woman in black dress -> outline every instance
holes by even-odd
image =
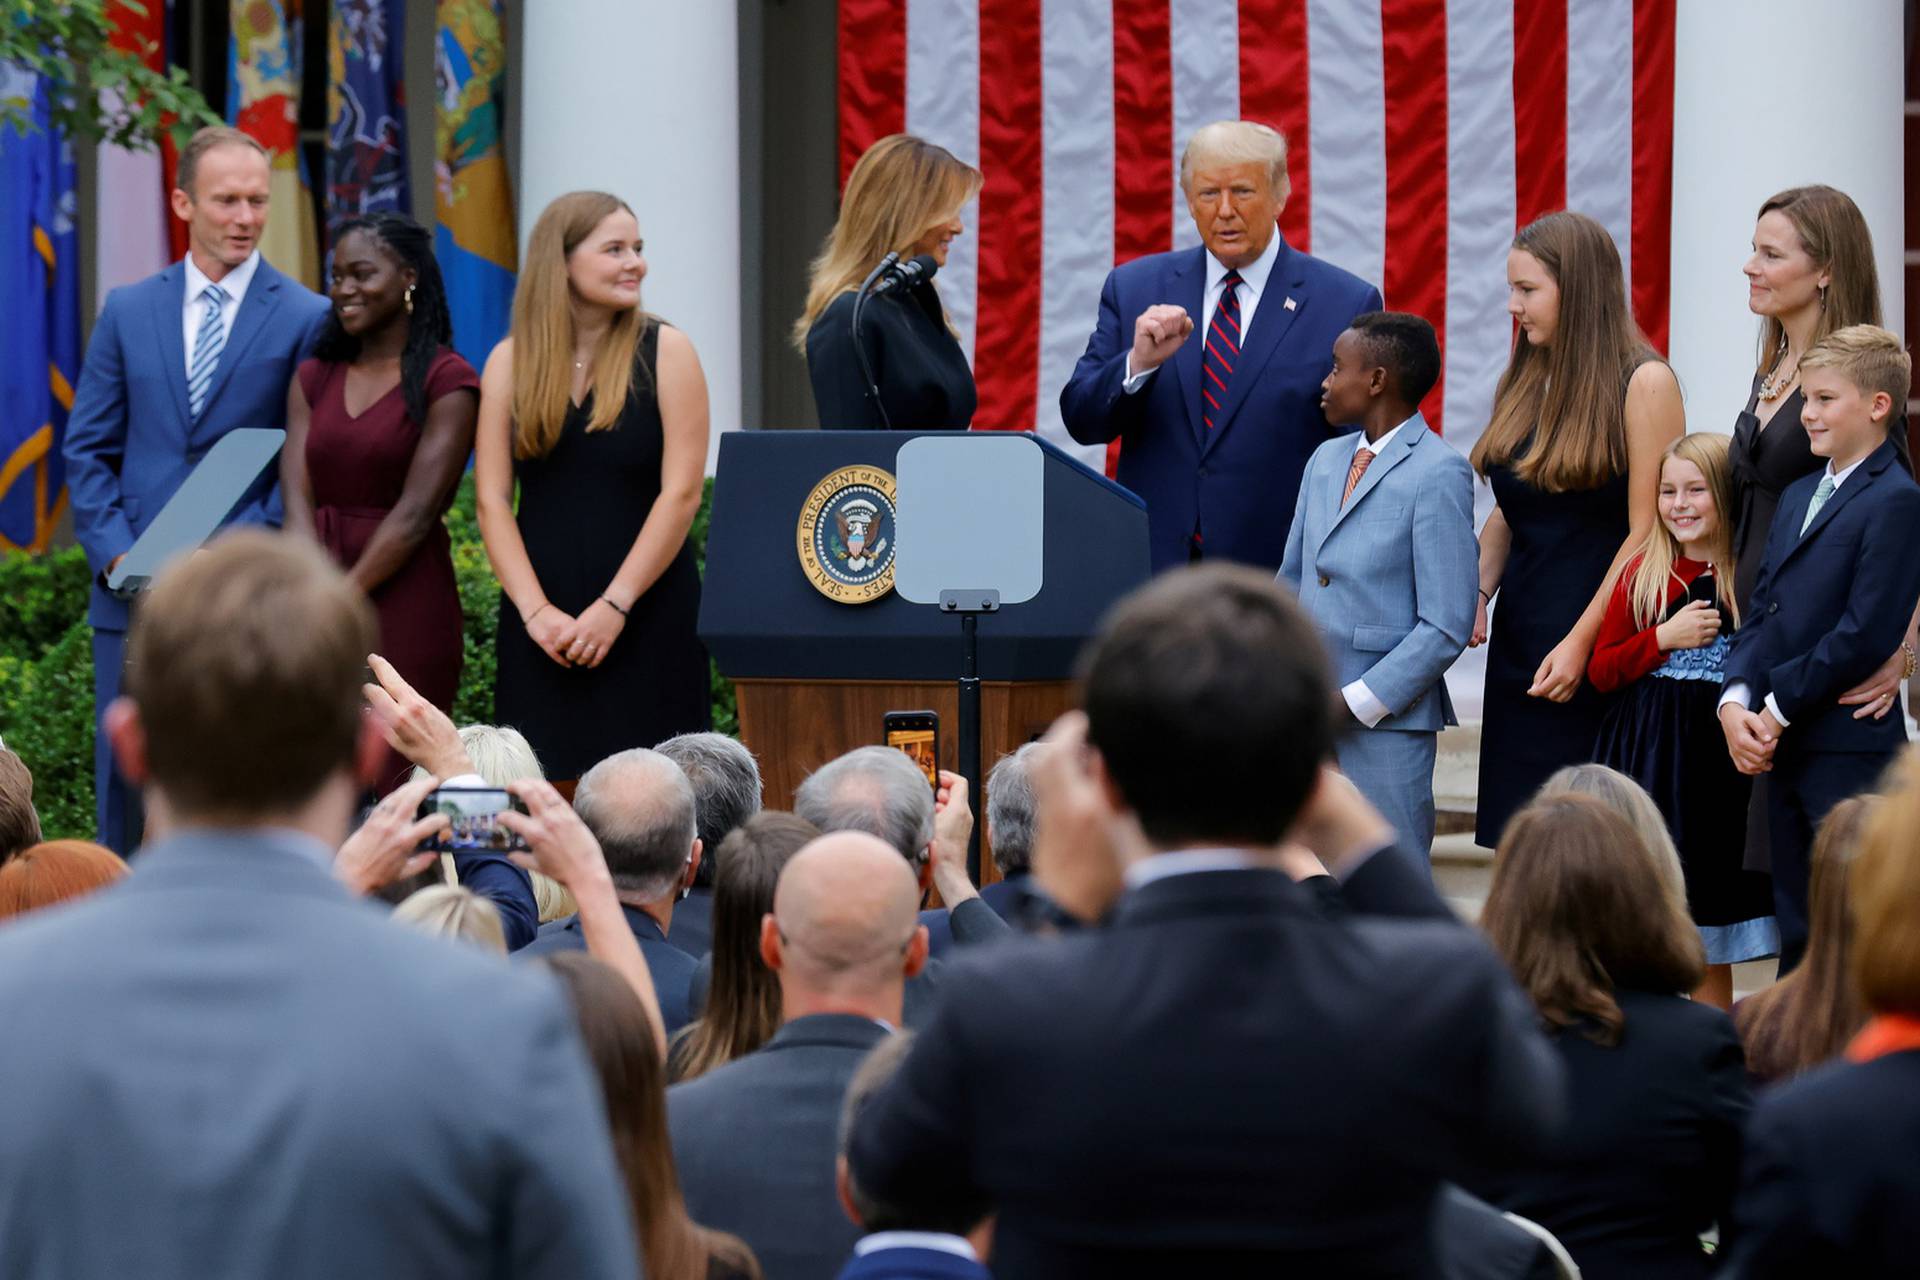
[[[1471,453],[1472,464],[1492,485],[1496,505],[1480,532],[1480,605],[1473,642],[1487,638],[1487,606],[1498,592],[1504,606],[1494,611],[1487,665],[1479,771],[1476,842],[1494,847],[1509,818],[1556,769],[1591,760],[1606,701],[1584,678],[1615,574],[1654,526],[1660,456],[1686,430],[1678,385],[1671,371],[1648,346],[1628,310],[1623,270],[1616,246],[1599,222],[1565,210],[1533,221],[1516,236],[1508,259],[1509,309],[1518,326],[1509,365],[1498,385],[1491,421]]]
[[[503,586],[497,642],[496,719],[520,729],[556,779],[574,779],[608,754],[710,726],[708,661],[696,633],[700,586],[687,534],[700,504],[708,433],[708,402],[699,360],[686,337],[640,308],[639,287],[646,270],[636,219],[627,204],[605,193],[575,192],[552,201],[533,228],[515,296],[511,333],[491,353],[484,372],[476,451],[477,513],[490,560]]]
[[[866,151],[849,175],[837,222],[814,266],[805,309],[793,333],[807,360],[820,426],[824,429],[966,430],[978,405],[974,377],[930,278],[875,289],[863,306],[859,335],[852,332],[853,311],[861,284],[890,251],[905,262],[924,254],[944,268],[951,242],[965,230],[959,212],[980,190],[982,175],[941,148],[909,134],[883,137]]]

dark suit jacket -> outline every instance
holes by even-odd
[[[352,899],[325,867],[325,848],[282,832],[184,832],[145,851],[123,882],[81,901],[0,926],[0,1274],[16,1280],[68,1277],[324,1277],[455,1276],[634,1277],[637,1271],[625,1191],[606,1134],[601,1097],[558,984],[479,951],[394,925],[378,907]]]
[[[1861,1063],[1832,1063],[1762,1096],[1749,1127],[1727,1275],[1738,1280],[1912,1275],[1920,1260],[1920,1051],[1905,1051]]]
[[[1621,1043],[1608,1049],[1574,1031],[1561,1031],[1553,1041],[1567,1067],[1569,1107],[1567,1128],[1546,1158],[1501,1169],[1469,1183],[1469,1190],[1552,1231],[1580,1265],[1584,1280],[1675,1280],[1712,1274],[1711,1258],[1700,1250],[1697,1236],[1715,1223],[1725,1224],[1739,1169],[1741,1134],[1751,1103],[1741,1046],[1729,1019],[1720,1010],[1676,996],[1622,990],[1615,994],[1625,1018]]]
[[[1049,925],[1055,928],[1074,928],[1076,922],[1061,912],[1033,885],[1031,873],[1022,871],[980,888],[980,898],[1013,933],[1033,932],[1038,925]],[[920,912],[921,923],[929,929],[929,955],[939,959],[949,954],[957,943],[964,946],[979,941],[990,941],[1007,935],[999,931],[967,930],[968,921],[963,921],[962,932],[957,939],[952,921],[946,909],[936,908]]]
[[[880,1248],[850,1259],[839,1273],[838,1280],[993,1280],[987,1268],[979,1263],[942,1250],[907,1246]]]
[[[639,908],[623,904],[622,911],[639,944],[652,976],[667,1036],[672,1037],[690,1020],[689,991],[697,962],[669,943],[666,935],[653,918]],[[577,914],[542,926],[536,939],[517,954],[528,957],[568,950],[587,950],[587,944]]]
[[[1147,501],[1151,560],[1154,572],[1189,561],[1189,536],[1200,527],[1207,557],[1240,561],[1276,571],[1281,563],[1305,464],[1328,434],[1319,406],[1319,386],[1330,368],[1332,343],[1356,315],[1382,307],[1379,290],[1345,271],[1293,249],[1281,237],[1278,253],[1235,366],[1227,401],[1210,433],[1200,417],[1203,334],[1199,331],[1206,278],[1206,250],[1200,247],[1139,258],[1111,271],[1103,288],[1095,331],[1061,395],[1062,418],[1072,437],[1085,445],[1122,439],[1117,480]],[[1135,321],[1150,305],[1181,304],[1193,319],[1197,330],[1132,396],[1122,390]]]
[[[1434,1247],[1443,1280],[1557,1280],[1560,1273],[1553,1253],[1541,1239],[1510,1219],[1499,1210],[1456,1186],[1445,1186],[1436,1206],[1434,1221]]]
[[[938,295],[930,281],[912,289],[871,299],[862,312],[862,339],[887,417],[885,425],[867,389],[850,330],[854,293],[846,291],[829,304],[809,330],[806,341],[807,362],[821,429],[880,429],[887,424],[896,430],[967,429],[978,405],[974,375],[959,344],[947,328]]]
[[[672,945],[698,960],[708,956],[712,947],[712,918],[714,890],[710,887],[695,886],[675,907],[669,941]]]
[[[500,854],[455,853],[456,874],[460,884],[490,902],[500,914],[508,951],[517,951],[529,945],[536,938],[539,928],[537,902],[528,873]]]
[[[1754,711],[1771,691],[1791,725],[1781,741],[1783,751],[1893,753],[1906,745],[1903,717],[1854,719],[1854,708],[1838,705],[1837,697],[1875,671],[1900,645],[1920,592],[1920,488],[1897,464],[1894,446],[1883,444],[1839,487],[1802,535],[1799,527],[1825,468],[1794,482],[1782,494],[1747,615],[1733,638],[1726,668],[1726,682],[1746,681]]]
[[[844,1214],[835,1191],[838,1119],[845,1088],[865,1055],[889,1033],[880,1024],[859,1016],[829,1014],[801,1018],[784,1025],[762,1049],[667,1091],[668,1119],[675,1159],[689,1215],[702,1225],[739,1236],[754,1250],[769,1280],[832,1280],[861,1234]]]
[[[1482,939],[1456,922],[1327,918],[1316,895],[1273,870],[1243,870],[1171,876],[1126,894],[1107,927],[1054,938],[1011,941],[958,959],[942,1001],[898,1076],[860,1116],[851,1152],[858,1178],[881,1200],[896,1190],[989,1199],[998,1209],[993,1272],[1008,1278],[1187,1274],[1196,1250],[1207,1251],[1207,1275],[1338,1274],[1351,1276],[1432,1274],[1431,1213],[1443,1178],[1531,1151],[1550,1138],[1560,1115],[1561,1071],[1526,1002]],[[1397,874],[1390,862],[1347,888],[1352,910],[1368,911],[1368,884]]]

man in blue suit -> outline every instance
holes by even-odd
[[[1289,195],[1285,137],[1263,124],[1223,120],[1197,130],[1181,158],[1181,182],[1204,247],[1147,256],[1114,269],[1103,288],[1096,328],[1061,397],[1062,418],[1070,434],[1083,445],[1122,440],[1117,479],[1148,503],[1151,565],[1155,571],[1205,558],[1233,560],[1277,570],[1304,464],[1325,436],[1317,399],[1334,340],[1359,313],[1381,309],[1380,292],[1354,275],[1293,249],[1277,233],[1276,221]]]
[[[1342,434],[1320,445],[1307,464],[1280,573],[1322,632],[1335,676],[1336,754],[1340,767],[1398,832],[1402,846],[1425,860],[1434,832],[1433,778],[1439,729],[1456,722],[1443,674],[1466,646],[1475,613],[1478,557],[1470,466],[1428,428],[1416,407],[1438,379],[1441,357],[1433,327],[1418,315],[1382,312],[1362,315],[1336,340],[1321,402],[1329,425],[1361,424],[1360,436]]]
[[[329,303],[262,260],[256,245],[268,219],[269,161],[259,143],[236,129],[215,127],[197,132],[181,153],[170,204],[189,229],[189,255],[153,277],[111,292],[92,331],[63,448],[76,535],[96,576],[87,618],[93,628],[96,715],[103,714],[119,692],[128,604],[105,589],[105,578],[217,440],[234,428],[283,426],[287,391],[295,367],[316,342]],[[115,770],[105,734],[97,732],[95,758],[99,841],[124,854],[139,843],[141,822],[137,798]],[[271,470],[228,516],[231,523],[277,525],[281,520],[278,493]]]

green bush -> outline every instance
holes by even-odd
[[[91,636],[85,617],[91,575],[78,547],[37,556],[13,551],[0,558],[0,735],[35,774],[35,802],[47,838],[91,838],[94,834],[93,758],[95,722],[92,691]],[[458,723],[492,721],[496,664],[494,641],[500,591],[478,533],[471,474],[462,483],[447,520],[463,613],[464,667],[452,714]],[[738,733],[734,687],[713,667],[710,676],[715,730]],[[712,481],[690,536],[703,575]]]

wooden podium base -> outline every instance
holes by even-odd
[[[892,682],[743,679],[736,681],[740,737],[759,760],[766,808],[791,809],[795,789],[812,769],[856,747],[884,742],[882,719],[888,711],[933,709],[940,718],[939,756],[942,769],[957,771],[958,699],[956,681]],[[1055,719],[1073,706],[1073,687],[1070,681],[1024,682],[981,682],[981,782],[999,758],[1043,734]],[[981,883],[999,878],[987,850],[981,795],[971,801],[982,830]]]

